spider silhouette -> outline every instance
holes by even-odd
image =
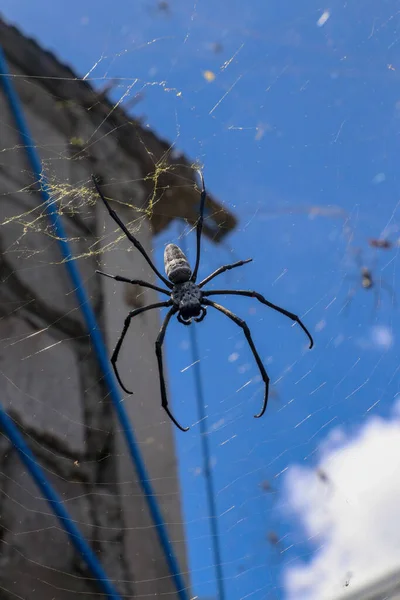
[[[374,268],[367,267],[362,261],[362,254],[359,249],[355,254],[355,259],[359,270],[359,274],[355,278],[362,289],[367,291],[372,290],[375,296],[374,307],[375,310],[379,308],[380,304],[380,292],[383,288],[391,297],[394,305],[396,305],[396,297],[392,287],[380,277],[375,277],[374,272]],[[348,293],[346,302],[342,310],[348,310],[351,302],[357,290],[357,286],[353,286]],[[354,276],[347,276],[347,278],[354,279]],[[380,247],[382,248],[385,246],[375,246],[376,248]]]
[[[133,394],[122,383],[117,367],[118,356],[124,339],[130,325],[132,318],[148,310],[166,307],[170,308],[163,322],[155,344],[159,373],[162,406],[175,425],[182,431],[188,431],[189,427],[183,428],[169,411],[163,368],[162,348],[167,328],[172,316],[176,315],[179,322],[184,325],[190,325],[192,321],[201,322],[207,314],[207,307],[215,308],[241,327],[252,352],[265,385],[265,395],[261,411],[254,418],[260,418],[265,412],[268,400],[269,378],[253,342],[247,323],[226,308],[208,299],[209,296],[230,294],[255,298],[262,303],[298,323],[309,338],[311,350],[313,343],[312,337],[298,316],[268,301],[260,294],[254,291],[238,290],[219,290],[203,291],[203,287],[213,279],[224,272],[251,262],[251,258],[222,266],[197,284],[196,282],[200,262],[203,219],[206,197],[206,192],[203,175],[198,170],[201,180],[200,214],[196,229],[196,260],[193,272],[183,251],[176,244],[167,244],[164,254],[164,262],[167,278],[160,273],[141,244],[123,223],[117,214],[110,206],[100,188],[96,177],[92,176],[93,182],[98,193],[112,218],[143,256],[153,271],[168,289],[164,289],[142,280],[133,280],[117,275],[110,275],[100,271],[95,271],[101,275],[120,281],[152,289],[169,296],[169,300],[134,309],[129,312],[125,320],[123,330],[112,354],[111,361],[116,377],[122,389],[129,394]]]

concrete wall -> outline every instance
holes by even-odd
[[[0,401],[13,418],[79,527],[93,546],[107,572],[125,597],[145,595],[176,597],[147,507],[103,382],[76,299],[52,231],[48,227],[39,195],[31,191],[33,179],[4,97],[0,91],[0,226]],[[60,105],[36,80],[14,79],[57,202],[84,282],[104,332],[110,353],[123,325],[125,314],[138,302],[157,302],[156,292],[127,289],[126,285],[95,275],[95,268],[152,281],[153,276],[143,259],[125,240],[115,243],[120,234],[93,192],[89,174],[94,170],[114,185],[104,188],[115,200],[143,207],[146,195],[141,182],[141,165],[122,153],[111,135],[106,136],[90,120],[90,113],[73,103]],[[96,586],[8,440],[0,434],[0,597],[65,600],[75,598],[77,592],[100,598]],[[123,348],[119,365],[127,386],[136,392],[124,399],[182,569],[186,572],[186,558],[172,426],[161,409],[154,343],[161,322],[158,310],[136,317]],[[137,223],[139,239],[148,250],[151,246],[151,230],[141,212]],[[132,208],[115,204],[126,223],[139,217]]]

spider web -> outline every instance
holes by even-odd
[[[195,355],[189,331],[173,320],[167,332],[166,348],[169,395],[175,417],[192,428],[187,434],[173,430],[181,489],[170,488],[174,467],[163,477],[150,475],[160,500],[172,509],[164,515],[177,553],[187,556],[191,598],[219,598],[212,521],[217,521],[225,597],[239,599],[330,599],[350,594],[397,569],[400,561],[398,521],[399,417],[398,279],[397,269],[399,229],[397,177],[399,100],[397,44],[398,14],[392,4],[363,3],[363,9],[335,2],[326,11],[312,1],[284,8],[277,3],[228,4],[167,2],[118,3],[113,11],[109,4],[68,3],[68,15],[49,14],[47,2],[3,4],[4,15],[73,67],[80,77],[111,98],[113,109],[120,107],[168,142],[168,150],[157,160],[141,135],[137,139],[154,166],[149,193],[138,202],[130,191],[150,182],[133,173],[129,181],[114,176],[108,195],[122,185],[127,199],[116,207],[129,217],[129,229],[150,242],[148,219],[157,214],[162,202],[161,176],[171,170],[169,156],[188,156],[187,178],[181,182],[183,188],[194,187],[190,167],[203,166],[207,188],[238,220],[238,225],[220,246],[204,238],[199,278],[225,263],[252,257],[254,262],[221,276],[208,287],[253,289],[301,317],[316,339],[311,353],[299,327],[253,300],[231,296],[214,298],[246,320],[272,382],[266,416],[256,422],[253,417],[261,408],[264,390],[256,364],[240,329],[214,310],[195,328],[199,355]],[[132,533],[119,516],[133,472],[117,482],[114,470],[121,454],[103,423],[112,418],[101,374],[91,370],[85,336],[72,326],[77,313],[73,290],[64,287],[65,264],[54,260],[55,237],[43,208],[25,199],[33,182],[28,169],[22,173],[25,184],[2,191],[4,207],[1,218],[4,290],[17,278],[34,288],[48,272],[48,288],[42,291],[55,316],[44,326],[39,316],[23,319],[16,329],[10,325],[36,298],[26,297],[23,302],[4,292],[2,320],[3,356],[2,393],[19,399],[8,408],[45,466],[47,475],[60,486],[80,527],[102,555]],[[79,584],[91,578],[73,554],[74,577],[64,575],[65,537],[55,525],[53,542],[35,558],[24,556],[26,539],[48,540],[48,511],[7,445],[2,439],[3,586],[6,597],[32,598],[35,577],[63,599],[85,594]],[[37,150],[45,154],[43,166],[58,213],[79,225],[67,233],[91,300],[96,307],[96,264],[125,277],[144,277],[145,270],[132,272],[131,264],[142,264],[105,213],[98,231],[91,219],[99,201],[87,173],[72,183],[61,175],[71,159],[51,145]],[[141,376],[140,390],[123,403],[136,403],[134,429],[145,457],[162,455],[157,440],[170,425],[156,398],[147,413],[145,391],[157,377],[152,340],[137,323],[128,335],[141,338],[142,355],[122,357],[123,378],[129,388]],[[135,569],[135,556],[124,555],[114,579],[124,597],[145,597],[158,577],[161,590],[164,576],[154,566],[148,589]],[[82,344],[80,358],[92,382],[102,385],[102,395],[90,393],[91,407],[84,407],[63,350],[66,338]],[[173,242],[188,249],[189,260],[194,261],[194,226],[177,219],[151,241],[159,270],[166,242]],[[19,380],[23,361],[37,363],[47,398],[69,397],[68,404],[50,406],[29,392],[31,383]],[[206,466],[197,403],[196,368],[201,376],[210,464]],[[17,144],[1,149],[0,162],[11,180],[21,175],[12,164],[22,148]],[[70,139],[76,156],[84,156],[100,138],[92,130]],[[142,557],[149,558],[153,528],[135,527]],[[117,341],[128,307],[115,309],[109,338]],[[206,490],[208,469],[213,477],[217,519],[210,514]],[[27,590],[6,579],[9,566],[30,577]],[[96,463],[105,495],[93,496],[90,465]],[[114,310],[118,282],[104,298],[105,308]],[[83,447],[87,443],[101,447],[103,455],[86,456]],[[374,286],[362,287],[361,268],[367,269]],[[388,240],[389,249],[377,249],[370,240]],[[161,316],[152,312],[152,329],[156,336]],[[21,209],[10,208],[9,200],[17,195]],[[144,511],[144,504],[132,498],[133,510]],[[60,364],[55,381],[45,375]],[[121,247],[127,250],[123,264],[119,264]],[[103,535],[93,534],[93,518]],[[73,476],[79,493],[70,492]],[[51,306],[61,290],[62,303]],[[114,510],[113,527],[106,516]],[[61,326],[63,341],[54,333]],[[45,24],[37,16],[47,14]]]

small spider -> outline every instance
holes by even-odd
[[[279,544],[279,539],[278,534],[274,531],[269,531],[266,535],[266,540],[273,546],[278,546]]]
[[[357,251],[355,257],[359,270],[359,274],[356,278],[360,283],[363,290],[373,290],[375,298],[375,309],[378,309],[380,304],[380,290],[384,289],[391,295],[394,306],[396,304],[396,300],[393,288],[381,278],[376,279],[371,268],[364,265],[361,260],[361,253]],[[345,304],[344,309],[348,308],[358,288],[354,287],[348,293],[347,300]]]
[[[316,474],[320,481],[325,484],[329,483],[330,480],[326,472],[321,468],[317,468],[316,470]]]
[[[368,267],[362,266],[360,269],[361,281],[361,285],[363,289],[371,289],[373,288],[375,284],[372,275],[372,273]]]
[[[392,248],[394,244],[389,240],[385,238],[372,238],[368,240],[368,242],[369,246],[376,249],[390,249]]]
[[[260,418],[266,410],[268,398],[269,378],[256,349],[246,322],[224,307],[208,299],[209,296],[230,294],[255,298],[264,304],[298,323],[308,337],[312,348],[314,340],[298,316],[268,301],[260,294],[254,291],[238,290],[221,290],[203,291],[203,286],[224,272],[251,262],[252,259],[241,260],[232,264],[222,266],[200,282],[196,283],[200,260],[200,251],[206,193],[203,176],[199,170],[202,186],[200,204],[200,214],[196,230],[196,260],[193,272],[183,251],[176,244],[167,244],[164,254],[164,262],[167,279],[158,270],[139,241],[130,233],[117,214],[110,206],[100,188],[96,177],[92,176],[93,182],[98,193],[112,218],[143,256],[153,271],[168,289],[164,289],[142,280],[132,280],[116,275],[110,275],[97,270],[99,274],[119,281],[137,285],[155,290],[170,297],[168,301],[156,303],[130,311],[126,318],[122,332],[111,357],[111,362],[119,384],[126,393],[132,394],[122,383],[117,367],[117,359],[132,318],[148,310],[165,307],[170,308],[163,322],[155,344],[159,373],[162,406],[175,425],[182,431],[187,431],[189,427],[185,428],[180,425],[169,410],[163,368],[162,347],[167,327],[172,316],[176,315],[179,322],[184,325],[190,325],[192,321],[201,322],[207,314],[207,307],[212,307],[224,314],[242,329],[255,359],[265,385],[265,394],[262,409],[254,418]]]
[[[268,480],[263,480],[259,485],[259,486],[263,492],[270,493],[274,492],[275,491],[271,484]]]

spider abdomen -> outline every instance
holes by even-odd
[[[188,282],[192,273],[188,260],[182,250],[176,244],[168,244],[165,249],[164,254],[164,261],[165,271],[169,280],[174,284],[178,284]]]

